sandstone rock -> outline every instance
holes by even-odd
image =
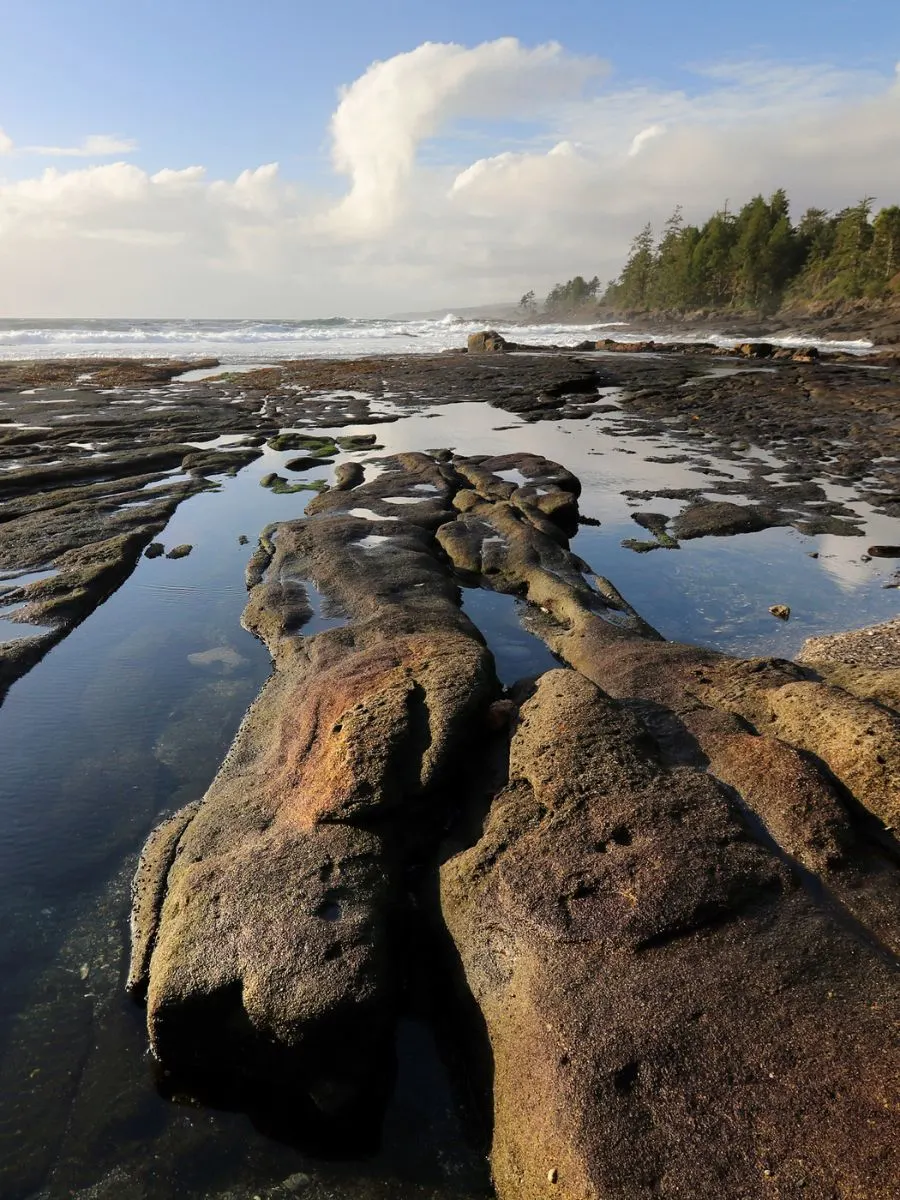
[[[257,1106],[283,1091],[295,1122],[331,1129],[347,1118],[375,1132],[390,1085],[394,1022],[406,964],[397,958],[409,858],[425,853],[446,820],[460,747],[490,733],[485,715],[496,689],[488,651],[458,605],[457,590],[438,560],[426,504],[402,506],[393,537],[369,542],[371,523],[341,512],[331,498],[317,517],[280,526],[268,549],[269,565],[250,598],[244,621],[268,643],[277,669],[248,715],[220,772],[199,807],[178,815],[149,842],[136,879],[130,988],[146,995],[148,1031],[153,1052],[166,1069],[190,1086]],[[311,577],[348,613],[348,624],[305,640],[296,636],[308,609],[302,579]],[[393,494],[413,495],[424,482],[445,505],[450,489],[436,464],[423,456],[406,456],[389,481]]]
[[[547,1195],[548,1167],[557,1174],[552,1194],[572,1200],[649,1195],[768,1197],[774,1185],[782,1195],[890,1197],[900,1168],[894,1100],[900,1059],[890,1027],[897,985],[880,952],[797,887],[778,858],[755,842],[727,794],[701,771],[662,768],[641,724],[573,670],[544,674],[524,708],[511,744],[509,786],[495,801],[480,843],[444,865],[440,879],[443,910],[486,1024],[494,1062],[493,1176],[500,1200],[529,1200]]]
[[[169,559],[179,559],[189,556],[193,548],[192,544],[181,544],[172,548],[165,556]]]

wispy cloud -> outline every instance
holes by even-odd
[[[85,137],[80,144],[71,146],[33,145],[17,146],[1,126],[0,128],[0,154],[25,154],[51,158],[101,158],[134,153],[138,147],[137,141],[106,134],[92,134]]]
[[[98,158],[133,153],[137,148],[137,142],[131,139],[124,139],[105,134],[93,134],[86,137],[81,144],[74,146],[47,146],[39,145],[22,147],[22,152],[47,157]]]

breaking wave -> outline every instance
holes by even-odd
[[[268,361],[294,357],[341,357],[371,353],[433,353],[465,344],[467,334],[485,328],[485,321],[456,316],[451,312],[440,318],[408,320],[378,320],[335,318],[308,320],[9,320],[0,321],[0,359],[103,356],[189,358],[211,354],[225,363]],[[725,347],[746,339],[724,338],[714,333],[668,335],[628,331],[627,323],[514,325],[496,321],[492,325],[511,339],[538,345],[574,345],[583,340],[612,336],[631,343],[653,337],[658,341],[712,341]],[[866,341],[828,342],[798,336],[768,339],[781,346],[816,345],[860,353],[872,348]]]

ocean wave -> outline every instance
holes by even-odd
[[[29,357],[97,357],[101,355],[183,357],[211,354],[228,364],[299,356],[340,356],[371,353],[432,353],[464,345],[468,334],[485,328],[485,321],[462,318],[450,311],[441,318],[410,320],[331,317],[317,320],[106,320],[0,321],[0,358]],[[691,342],[710,341],[727,348],[749,338],[723,336],[709,331],[672,335],[630,330],[626,322],[513,324],[494,321],[493,326],[510,340],[538,345],[571,345],[608,336],[631,343],[652,338],[659,342],[682,341]],[[868,341],[831,341],[794,334],[768,340],[783,346],[814,345],[860,353],[872,348]]]

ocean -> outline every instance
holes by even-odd
[[[450,313],[439,319],[400,320],[392,319],[237,320],[0,319],[0,360],[85,357],[160,357],[185,359],[215,356],[225,365],[260,364],[289,359],[315,357],[350,357],[379,354],[435,353],[465,345],[468,334],[485,328],[485,322],[459,318]],[[713,329],[676,335],[630,329],[626,322],[591,325],[575,324],[493,325],[510,339],[536,345],[575,345],[584,340],[611,337],[624,341],[711,341],[726,347],[750,338],[724,337]],[[777,345],[813,345],[863,354],[872,345],[864,341],[818,341],[800,334],[768,339]]]

